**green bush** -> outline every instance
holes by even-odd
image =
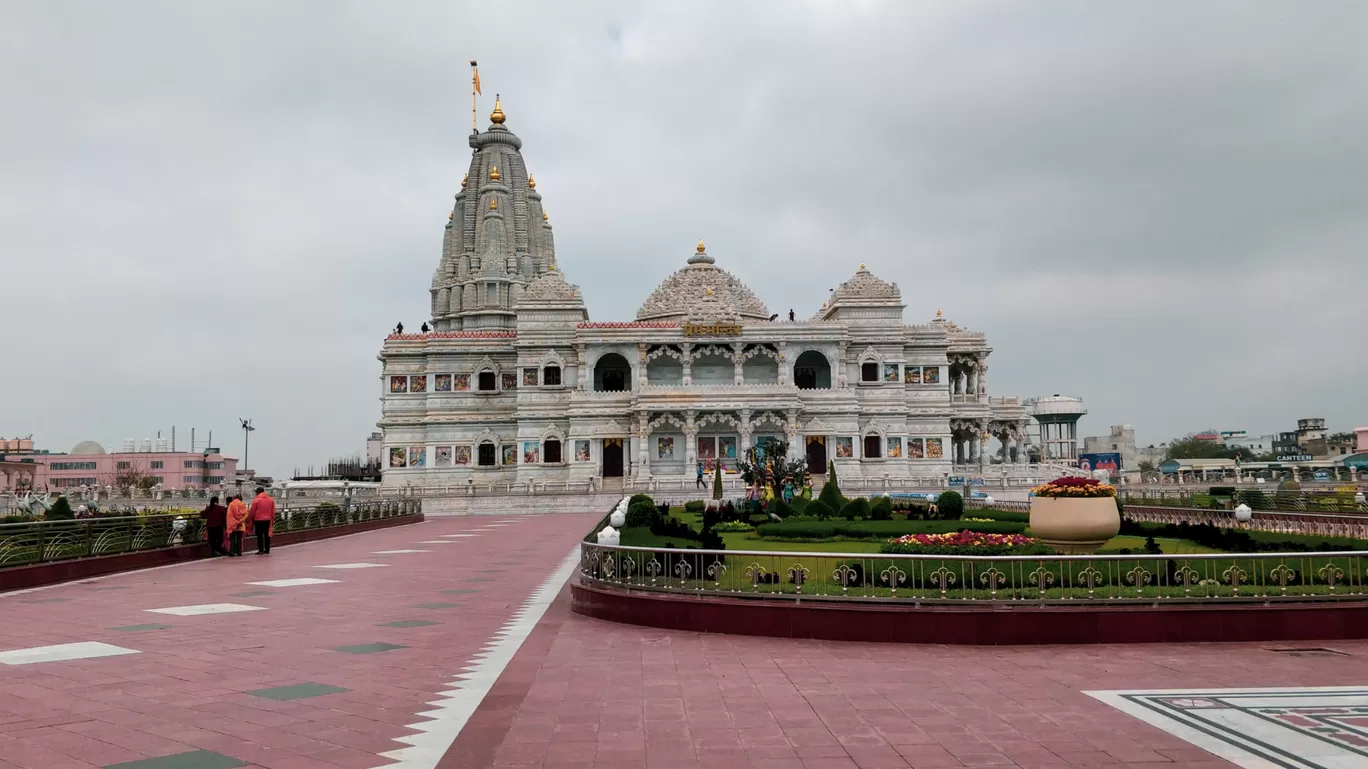
[[[952,490],[947,490],[939,495],[937,499],[938,516],[939,520],[957,520],[962,517],[964,508],[963,498],[959,493]]]
[[[68,501],[65,496],[59,496],[46,513],[44,517],[48,520],[70,520],[74,518],[74,513]]]
[[[795,508],[786,503],[782,498],[778,498],[769,506],[768,510],[783,519],[787,519],[796,514]]]
[[[727,532],[745,532],[754,531],[755,527],[747,523],[739,522],[725,522],[719,523],[712,527],[712,531],[720,533]]]
[[[706,502],[699,500],[692,500],[685,502],[684,507],[685,512],[697,514],[698,513],[702,513],[706,508]]]
[[[834,462],[830,462],[827,479],[819,493],[818,499],[824,503],[833,511],[840,511],[844,506],[846,501],[840,491],[834,466]]]
[[[832,508],[820,499],[810,501],[806,506],[803,512],[804,517],[820,520],[824,520],[832,517],[836,513]]]
[[[625,527],[650,527],[662,520],[661,513],[647,497],[647,500],[637,502],[629,505],[625,522]]]
[[[871,513],[869,502],[863,498],[857,498],[847,502],[841,509],[840,515],[847,520],[864,519],[869,518]]]
[[[1228,497],[1233,496],[1236,490],[1234,486],[1213,486],[1208,489],[1208,493],[1212,496]]]
[[[1278,485],[1278,491],[1284,491],[1301,492],[1301,485],[1296,481],[1291,479],[1280,482]]]
[[[870,506],[870,516],[873,520],[882,521],[892,520],[892,502],[890,498],[885,496],[877,498]]]
[[[628,508],[640,502],[644,502],[653,506],[655,506],[655,501],[648,495],[643,493],[639,493],[629,497]]]

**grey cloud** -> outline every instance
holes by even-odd
[[[481,127],[498,91],[551,213],[563,270],[584,288],[594,318],[623,318],[704,239],[721,264],[742,276],[774,310],[808,314],[862,262],[904,288],[909,323],[930,318],[939,307],[995,344],[989,383],[997,394],[1077,393],[1089,401],[1088,433],[1132,421],[1146,443],[1210,424],[1269,432],[1300,416],[1323,416],[1340,429],[1365,421],[1361,392],[1368,370],[1355,339],[1363,325],[1368,159],[1363,134],[1368,63],[1359,41],[1368,13],[1359,3],[1031,3],[126,3],[8,3],[0,29],[0,63],[10,119],[0,124],[0,236],[9,315],[36,331],[25,364],[48,373],[39,384],[11,363],[0,389],[1,431],[30,433],[57,450],[89,437],[109,443],[175,424],[229,433],[238,414],[257,419],[253,463],[274,474],[357,450],[378,415],[378,346],[389,325],[421,323],[446,215],[469,157],[469,58],[482,61]]]

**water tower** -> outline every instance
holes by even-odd
[[[1045,463],[1074,464],[1078,459],[1077,423],[1087,412],[1081,398],[1056,394],[1051,396],[1028,399],[1026,403],[1027,412],[1038,422],[1039,438],[1038,443],[1042,452],[1040,462]]]

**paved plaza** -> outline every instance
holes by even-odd
[[[200,561],[0,596],[0,769],[224,769],[253,766],[268,769],[540,767],[877,769],[899,767],[1365,767],[1368,759],[1368,643],[1215,645],[998,648],[826,643],[686,633],[616,625],[573,615],[566,586],[578,540],[596,521],[588,515],[443,519],[273,550],[271,556]]]

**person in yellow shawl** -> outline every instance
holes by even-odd
[[[234,496],[227,509],[226,524],[228,543],[228,555],[233,556],[242,556],[242,541],[247,528],[248,507],[242,500],[241,494],[239,494]]]

